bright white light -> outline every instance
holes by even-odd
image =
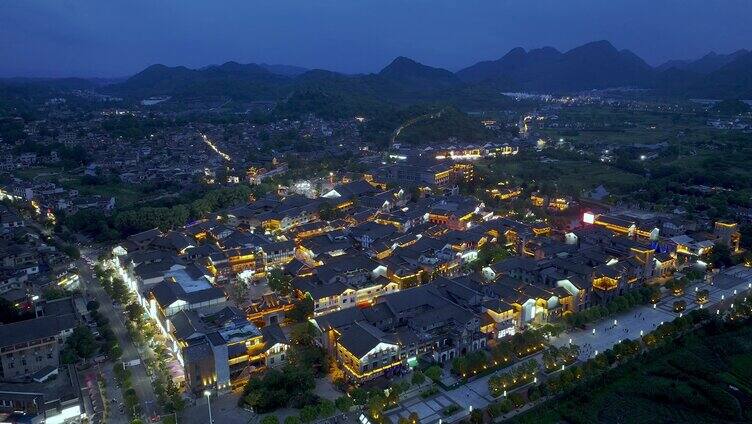
[[[593,224],[595,219],[595,217],[593,213],[591,212],[585,212],[583,215],[583,222],[589,224]]]

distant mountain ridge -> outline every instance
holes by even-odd
[[[482,104],[484,98],[505,91],[524,91],[546,93],[564,93],[616,87],[630,87],[651,89],[660,94],[689,97],[732,97],[752,98],[752,52],[741,50],[728,54],[710,53],[694,61],[670,61],[653,68],[631,51],[617,49],[608,41],[602,40],[585,44],[564,52],[548,47],[529,50],[514,48],[499,59],[479,62],[454,73],[444,69],[429,66],[403,56],[398,57],[377,73],[350,75],[330,71],[282,65],[226,63],[197,69],[153,65],[122,82],[106,86],[106,91],[126,97],[145,97],[157,95],[186,96],[225,96],[238,99],[279,101],[298,91],[314,92],[320,90],[332,93],[334,98],[353,96],[385,102],[404,104],[452,100],[461,102],[471,97],[475,103]]]
[[[555,91],[560,90],[566,91],[621,86],[637,85],[647,80],[652,70],[650,66],[629,50],[617,50],[609,41],[595,41],[562,53],[550,46],[526,52],[522,47],[513,49],[499,60],[479,63],[461,70],[456,74],[463,80],[471,83],[488,82],[507,90]]]
[[[453,86],[462,83],[456,74],[444,69],[427,66],[405,57],[399,56],[379,72],[378,76],[389,79],[402,82],[432,84],[447,86]]]
[[[684,71],[706,74],[715,71],[741,57],[749,53],[747,49],[741,49],[729,54],[718,54],[714,52],[710,52],[699,59],[693,60],[670,60],[656,67],[656,70],[663,71],[673,68]]]

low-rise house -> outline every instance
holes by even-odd
[[[18,423],[54,423],[77,422],[86,416],[85,401],[80,388],[82,384],[76,372],[75,367],[71,365],[59,368],[57,365],[44,368],[27,381],[19,382],[0,382],[0,414],[4,417],[3,422]]]
[[[6,381],[21,380],[47,367],[57,367],[59,363],[59,352],[66,338],[71,334],[78,321],[74,314],[41,317],[8,324],[0,325],[0,380]]]

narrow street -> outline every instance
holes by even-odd
[[[142,360],[140,353],[131,339],[124,324],[121,312],[115,309],[109,296],[97,282],[91,266],[87,263],[86,258],[93,261],[97,258],[86,256],[92,253],[81,250],[82,260],[76,261],[85,295],[92,297],[100,303],[99,311],[109,319],[111,327],[117,339],[122,352],[121,361]],[[150,377],[147,375],[145,366],[142,361],[138,365],[129,367],[132,374],[132,383],[143,409],[143,415],[147,417],[151,416],[157,408],[157,404]]]

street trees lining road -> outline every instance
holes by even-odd
[[[111,299],[100,284],[95,281],[92,268],[84,259],[77,261],[81,282],[87,292],[95,298],[100,304],[99,312],[103,317],[108,317],[113,332],[122,353],[121,360],[125,362],[136,360],[141,360],[140,354],[130,337],[128,332],[120,316],[120,312],[113,307]],[[153,407],[158,403],[149,378],[143,363],[129,368],[132,375],[133,390],[144,406],[144,411],[147,415],[151,415]],[[94,258],[90,258],[91,252],[83,252],[83,256],[91,262]]]

